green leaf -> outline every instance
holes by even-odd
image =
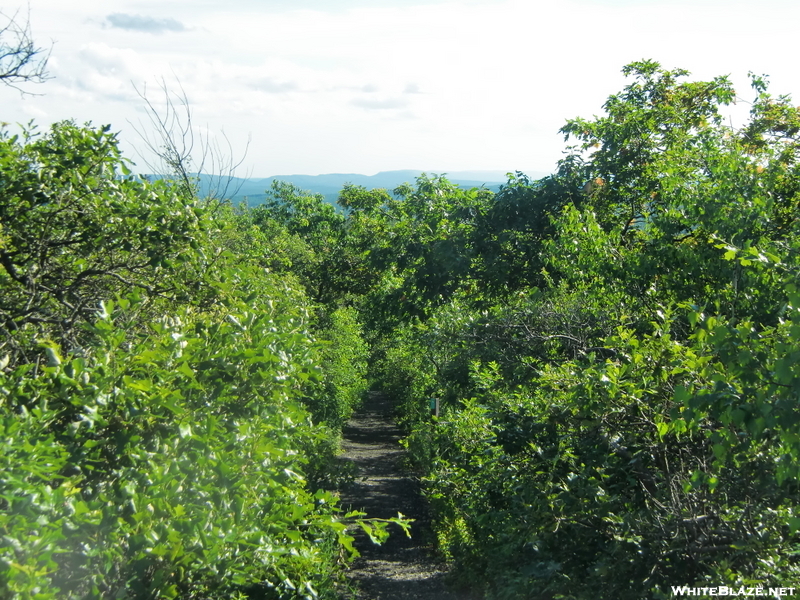
[[[790,534],[794,535],[800,528],[800,517],[791,516],[787,518],[787,523],[790,530]]]

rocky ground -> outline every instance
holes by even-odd
[[[406,537],[398,527],[391,525],[392,536],[381,546],[372,543],[366,535],[357,535],[356,546],[362,555],[352,565],[348,578],[353,589],[352,600],[468,600],[467,596],[456,594],[445,585],[446,566],[434,556],[424,502],[420,495],[419,484],[403,465],[404,451],[399,443],[401,433],[392,420],[390,400],[383,394],[372,394],[363,407],[344,430],[344,460],[352,461],[355,466],[355,482],[341,496],[341,506],[365,511],[369,517],[384,518],[396,517],[398,512],[414,520],[411,538]]]

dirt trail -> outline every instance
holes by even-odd
[[[344,429],[344,459],[355,463],[356,482],[342,495],[341,506],[364,510],[370,517],[389,518],[397,516],[398,511],[415,520],[412,526],[412,539],[407,538],[396,526],[391,525],[392,536],[381,546],[374,545],[366,535],[357,535],[356,546],[362,555],[354,562],[348,577],[358,591],[351,600],[466,600],[466,596],[460,596],[447,589],[444,580],[446,569],[432,554],[426,512],[417,481],[408,474],[403,464],[404,449],[400,446],[401,433],[392,420],[390,403],[386,395],[374,393],[366,402],[364,406]]]

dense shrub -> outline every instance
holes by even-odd
[[[0,329],[11,364],[35,361],[37,338],[57,339],[68,351],[81,347],[84,341],[82,324],[93,319],[100,301],[136,290],[153,301],[157,299],[198,305],[205,302],[203,280],[208,261],[214,259],[205,237],[211,224],[198,200],[177,194],[166,181],[146,182],[132,177],[109,128],[80,127],[70,122],[61,122],[42,135],[34,129],[24,129],[20,135],[0,134]],[[208,254],[205,261],[198,252],[204,246]]]
[[[606,103],[607,116],[569,121],[563,132],[581,142],[555,179],[534,184],[513,180],[486,214],[502,216],[482,251],[503,255],[478,256],[476,277],[489,277],[490,292],[457,299],[417,325],[407,325],[393,350],[399,372],[419,352],[435,358],[435,369],[421,369],[446,401],[440,420],[416,418],[407,445],[424,474],[441,548],[453,562],[457,580],[494,598],[613,598],[671,597],[670,586],[791,586],[800,581],[798,501],[800,354],[798,320],[798,142],[800,113],[786,98],[772,99],[760,77],[752,80],[757,93],[750,124],[738,132],[725,126],[717,108],[734,97],[727,79],[683,84],[684,71],[665,72],[648,60],[625,68],[636,80]],[[428,390],[415,389],[416,374],[400,388],[402,406],[419,406]],[[589,180],[578,200],[573,186],[553,187],[558,180],[567,181],[566,166]],[[494,261],[516,271],[510,288],[484,269]],[[551,208],[546,225],[533,222]]]
[[[361,514],[339,515],[335,495],[309,487],[304,471],[322,481],[337,438],[334,430],[315,426],[303,403],[335,406],[338,426],[363,387],[363,350],[354,318],[347,310],[334,314],[328,327],[334,341],[326,345],[316,341],[310,330],[311,305],[291,274],[272,275],[270,253],[281,245],[225,204],[211,210],[180,187],[131,177],[110,130],[59,123],[41,137],[26,129],[21,136],[0,136],[0,409],[0,596],[24,599],[71,598],[331,598],[343,564],[355,552],[346,528],[360,524],[376,541],[385,537],[385,522],[363,522]],[[322,377],[322,362],[330,366],[330,374]]]
[[[307,485],[335,487],[337,474],[329,470],[338,433],[365,391],[368,354],[371,383],[390,395],[409,434],[405,442],[430,501],[436,535],[458,582],[489,598],[667,598],[672,585],[791,586],[800,581],[800,434],[800,281],[800,109],[768,93],[765,78],[752,76],[751,122],[738,131],[726,125],[720,108],[736,98],[728,78],[687,83],[685,73],[642,60],[623,69],[633,82],[607,100],[601,117],[569,120],[561,132],[574,141],[555,175],[536,182],[517,173],[496,195],[484,189],[462,190],[437,175],[389,192],[346,186],[338,210],[288,184],[275,184],[263,208],[209,210],[181,188],[131,179],[109,132],[60,123],[47,134],[0,138],[0,429],[0,591],[22,597],[310,597],[330,595],[339,551],[352,548],[334,498]],[[429,399],[439,398],[442,415],[430,417]]]
[[[334,430],[339,431],[360,404],[368,388],[367,375],[368,348],[362,336],[361,327],[357,320],[357,314],[354,308],[343,307],[321,316],[317,332],[322,344],[320,362],[322,374],[320,382],[309,387],[308,395],[305,401],[315,421],[324,423]]]
[[[47,345],[50,363],[34,376],[32,364],[2,375],[5,453],[2,479],[3,589],[22,598],[165,597],[228,596],[258,588],[268,597],[313,596],[312,590],[329,588],[337,536],[344,536],[344,526],[335,520],[331,496],[311,494],[304,486],[302,471],[304,451],[313,445],[316,434],[298,400],[305,381],[318,375],[302,319],[261,306],[257,314],[244,307],[206,317],[185,311],[152,323],[146,334],[127,335],[114,324],[114,316],[136,308],[124,299],[118,312],[110,306],[92,326],[96,344],[82,356],[61,356],[58,345]]]

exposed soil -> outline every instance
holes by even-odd
[[[412,536],[409,540],[397,526],[391,525],[391,537],[380,546],[372,543],[365,534],[356,535],[356,545],[361,555],[352,565],[348,578],[356,591],[350,600],[467,600],[467,596],[458,595],[445,586],[446,567],[433,553],[428,518],[418,482],[404,466],[404,450],[399,443],[402,436],[392,419],[390,402],[385,394],[374,393],[344,429],[344,458],[355,464],[355,483],[341,495],[341,506],[365,511],[370,518],[393,518],[400,511],[404,516],[415,519],[411,529]]]

